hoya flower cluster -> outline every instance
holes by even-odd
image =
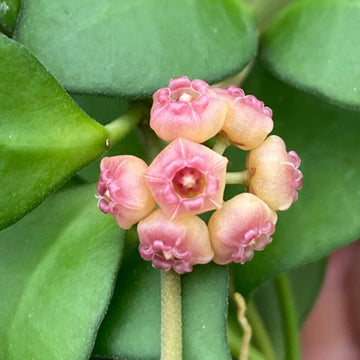
[[[133,156],[123,155],[103,159],[101,163],[101,173],[98,185],[99,208],[106,213],[112,214],[122,228],[128,229],[138,222],[139,250],[142,257],[152,262],[153,266],[165,270],[173,269],[180,274],[192,271],[193,265],[213,261],[219,264],[226,264],[231,262],[244,263],[252,259],[255,250],[263,250],[272,239],[277,219],[276,211],[288,209],[297,198],[297,190],[301,188],[302,173],[298,169],[301,158],[293,151],[287,152],[283,140],[275,135],[268,136],[273,128],[272,111],[254,96],[245,94],[242,89],[232,86],[227,89],[212,88],[202,80],[190,81],[186,76],[170,80],[169,87],[158,90],[153,96],[153,104],[150,116],[150,126],[159,137],[169,143],[155,158],[149,166],[142,160]],[[224,148],[216,145],[213,150],[202,143],[217,135],[221,141],[247,151],[246,169],[238,173],[227,174],[228,159],[222,155]],[[223,198],[227,181],[233,183],[238,176],[238,183],[245,185],[247,191],[225,202]],[[208,225],[197,215],[213,210]]]

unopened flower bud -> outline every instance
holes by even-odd
[[[211,217],[208,225],[210,234],[211,244],[214,251],[214,262],[223,265],[231,262],[240,263],[244,263],[252,259],[254,250],[263,250],[267,244],[272,241],[270,236],[274,233],[277,216],[275,212],[263,201],[254,195],[247,193],[241,193],[225,203],[223,207],[215,211]]]
[[[247,159],[247,168],[249,172],[249,191],[260,197],[274,210],[287,210],[298,198],[297,190],[301,189],[303,176],[299,168],[301,161],[299,157],[294,151],[287,152],[284,141],[276,135],[271,135],[261,145],[249,152]]]
[[[155,202],[145,182],[144,174],[147,169],[146,163],[142,160],[134,156],[128,155],[121,155],[119,156],[103,158],[100,165],[101,170],[100,177],[97,187],[99,201],[98,205],[101,211],[113,215],[121,228],[128,229],[151,212],[155,206]]]
[[[215,94],[208,84],[201,80],[190,81],[186,76],[173,79],[169,82],[169,87],[160,89],[153,95],[153,105],[151,111],[150,126],[161,139],[169,142],[181,137],[199,143],[203,142],[217,134],[222,127],[227,109],[227,104]]]
[[[145,178],[153,196],[166,215],[172,219],[179,216],[194,214],[198,214],[221,206],[223,201],[223,194],[225,186],[225,182],[226,168],[228,160],[205,146],[180,138],[171,143],[153,160],[145,174]]]
[[[219,89],[214,90],[228,102],[228,109],[224,124],[222,128],[232,143],[242,149],[247,150],[254,148],[264,141],[264,140],[273,129],[272,110],[268,107],[264,106],[264,103],[252,95],[246,95],[242,89],[232,86],[231,85],[227,90]]]
[[[173,268],[177,273],[181,274],[192,271],[194,264],[204,264],[210,262],[213,256],[213,251],[211,247],[208,230],[205,222],[196,216],[188,216],[171,220],[163,213],[161,209],[157,209],[138,224],[138,232],[140,243],[139,247],[140,255],[146,260],[152,261],[154,267],[167,271]]]

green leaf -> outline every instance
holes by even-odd
[[[184,360],[223,360],[230,359],[230,354],[227,343],[226,332],[227,304],[228,290],[228,273],[226,267],[213,264],[195,267],[193,272],[183,276],[183,284],[182,288],[183,296],[183,354]]]
[[[263,47],[262,54],[265,61],[278,76],[293,85],[324,97],[334,102],[360,108],[360,69],[359,65],[360,51],[359,35],[360,29],[360,0],[304,0],[295,2],[290,6],[275,20],[266,33],[263,39]]]
[[[0,34],[0,149],[1,153],[0,164],[1,177],[0,184],[0,205],[2,210],[0,217],[0,229],[15,221],[36,206],[52,191],[79,169],[98,157],[106,150],[107,131],[101,125],[91,119],[82,111],[78,107],[54,79],[32,55],[21,45]]]
[[[296,0],[247,0],[247,3],[254,8],[256,14],[256,18],[257,26],[261,31],[265,29],[269,24],[275,15],[286,6]]]
[[[326,258],[322,260],[299,267],[288,272],[288,276],[293,294],[299,329],[300,330],[302,326],[313,306],[321,288],[325,274],[326,264]],[[269,335],[278,359],[285,359],[285,352],[284,335],[282,327],[282,314],[279,305],[274,280],[265,283],[254,292],[253,297],[256,307],[263,321]],[[256,328],[253,328],[254,332],[254,342],[257,342]]]
[[[72,94],[72,97],[80,108],[85,112],[92,118],[98,122],[104,125],[109,123],[117,118],[121,115],[127,110],[129,105],[127,101],[115,97],[103,96],[95,96],[79,94]]]
[[[295,150],[302,159],[301,169],[304,175],[303,189],[299,191],[299,200],[287,211],[278,213],[279,217],[272,243],[262,252],[256,252],[253,260],[244,265],[234,265],[235,276],[236,290],[246,296],[260,284],[270,278],[274,277],[287,269],[322,258],[333,250],[359,238],[360,234],[360,223],[358,217],[360,210],[360,193],[359,189],[360,177],[359,165],[360,161],[359,141],[360,125],[360,113],[339,108],[310,95],[289,87],[274,78],[262,68],[258,66],[247,81],[245,88],[246,92],[255,94],[274,110],[274,118],[275,128],[273,133],[281,136],[286,142],[288,151]],[[236,161],[235,156],[231,161]]]
[[[37,0],[39,1],[25,1],[17,30],[16,38],[27,46],[67,89],[73,92],[113,94],[129,97],[148,97],[157,89],[167,85],[170,78],[185,75],[194,78],[202,78],[210,82],[215,82],[239,72],[255,55],[257,43],[253,15],[242,0],[169,0],[165,1],[151,0],[134,1],[130,0],[76,1],[69,0],[57,1]]]
[[[151,263],[145,261],[140,258],[137,247],[132,247],[130,251],[125,251],[125,256],[120,269],[114,294],[107,313],[99,331],[94,350],[95,354],[102,355],[109,357],[123,357],[131,359],[160,359],[160,309],[161,305],[160,292],[160,271],[156,270],[151,267]]]
[[[15,28],[17,18],[20,8],[21,4],[21,0],[2,0],[0,4],[0,30],[9,35],[11,35]]]
[[[103,156],[115,156],[120,154],[133,155],[144,159],[146,153],[144,145],[140,138],[138,131],[135,129],[130,133],[122,140],[107,151]],[[88,182],[94,182],[98,181],[100,172],[100,165],[101,159],[98,159],[82,169],[77,173],[81,178]]]
[[[109,303],[123,247],[123,233],[111,216],[105,215],[98,210],[94,196],[95,189],[94,184],[63,191],[50,198],[33,212],[16,224],[0,233],[0,286],[1,290],[0,305],[0,360],[34,359],[41,360],[88,359],[90,355],[98,328]]]
[[[93,353],[108,357],[118,357],[130,359],[160,359],[160,309],[161,305],[160,292],[160,271],[152,268],[150,263],[140,259],[137,248],[133,247],[126,254],[124,261],[120,270],[115,292],[107,314],[100,328],[95,348]],[[207,360],[229,359],[230,355],[227,346],[225,328],[226,324],[228,281],[227,269],[213,264],[202,266],[196,266],[193,272],[182,277],[183,325],[183,352],[184,360],[208,359]]]
[[[102,96],[73,95],[74,99],[77,103],[88,115],[102,124],[105,125],[109,123],[125,113],[129,106],[127,102],[118,98]],[[145,158],[146,153],[144,145],[140,138],[138,129],[135,129],[122,140],[107,151],[104,155],[107,156],[112,156],[122,154],[130,154],[141,158]],[[100,158],[82,169],[78,174],[81,178],[89,182],[95,182],[99,180],[100,164]]]

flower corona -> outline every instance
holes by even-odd
[[[152,162],[145,174],[145,178],[153,196],[166,215],[173,219],[179,216],[193,214],[197,214],[217,208],[222,205],[225,182],[226,168],[228,160],[205,146],[190,141],[182,138],[178,138],[164,149]]]

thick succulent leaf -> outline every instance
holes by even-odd
[[[296,86],[328,98],[332,101],[351,106],[360,107],[360,69],[359,65],[360,51],[360,41],[358,35],[360,31],[360,0],[303,0],[295,2],[277,17],[264,36],[262,55],[271,68],[283,79]]]
[[[298,268],[290,270],[287,275],[290,283],[293,294],[299,329],[301,329],[303,323],[310,312],[321,289],[324,278],[326,266],[326,258],[316,262],[304,265]],[[253,295],[253,300],[266,328],[278,359],[285,359],[285,352],[284,335],[282,325],[282,314],[279,305],[274,280],[270,280],[257,289]],[[254,339],[256,342],[256,334],[254,334]]]
[[[359,165],[360,161],[359,136],[360,130],[360,113],[339,108],[310,95],[291,88],[277,80],[262,68],[258,66],[247,81],[245,88],[246,92],[255,94],[274,110],[275,127],[273,133],[280,135],[285,140],[288,150],[295,150],[302,159],[301,169],[304,175],[303,188],[299,193],[299,199],[288,211],[280,212],[273,243],[267,246],[265,251],[256,253],[252,261],[244,265],[235,265],[236,283],[236,290],[246,296],[261,283],[287,269],[322,258],[335,249],[357,239],[360,235],[360,224],[359,220],[360,206],[360,193],[359,189],[360,177]],[[237,161],[234,156],[232,162]],[[238,165],[243,168],[245,164]]]
[[[183,276],[183,283],[182,287],[183,297],[183,354],[184,360],[206,360],[230,359],[230,353],[227,345],[226,330],[227,307],[228,287],[228,273],[226,267],[213,264],[195,267],[194,272]]]
[[[105,125],[122,115],[128,108],[128,103],[115,97],[99,96],[73,95],[74,99],[81,108],[91,117],[102,124]],[[129,154],[143,158],[146,158],[146,153],[143,142],[141,139],[138,129],[135,129],[122,140],[109,149],[104,155],[107,156],[112,156],[122,154]],[[98,159],[79,171],[78,175],[83,179],[89,182],[95,182],[99,179],[100,159]]]
[[[0,148],[1,152],[0,163],[1,178],[0,183],[0,203],[2,211],[0,217],[0,228],[4,227],[18,219],[37,205],[52,191],[80,168],[101,155],[106,149],[107,132],[102,126],[90,118],[79,108],[41,64],[21,45],[0,34]]]
[[[142,97],[151,95],[156,89],[166,85],[171,77],[186,75],[214,82],[239,72],[252,58],[256,51],[256,38],[253,14],[242,0],[185,0],[181,1],[175,0],[162,1],[152,0],[132,1],[102,0],[55,1],[39,0],[37,1],[24,1],[16,38],[30,49],[67,89],[77,92],[117,94],[128,97]]]
[[[160,359],[160,309],[161,305],[160,292],[160,272],[152,268],[150,263],[141,259],[135,246],[130,249],[131,250],[125,251],[124,259],[120,269],[114,294],[107,313],[103,322],[100,327],[94,350],[94,354],[106,356],[110,358],[121,357],[132,359]]]
[[[94,184],[65,190],[48,199],[40,207],[16,224],[0,233],[0,359],[5,360],[34,359],[40,360],[89,359],[97,331],[108,305],[115,281],[123,246],[123,233],[112,217],[102,214],[98,209],[94,195],[95,189]]]
[[[103,156],[115,156],[121,154],[133,155],[145,159],[146,157],[146,153],[144,145],[137,129],[135,129],[128,134],[125,138],[105,152]],[[94,182],[98,181],[100,172],[100,163],[101,159],[97,159],[91,163],[87,166],[82,169],[76,174],[87,182]]]
[[[72,94],[72,97],[81,109],[85,112],[92,118],[104,125],[109,123],[121,115],[128,109],[129,105],[127,101],[115,97],[105,96],[95,96],[80,94]]]
[[[141,259],[135,246],[127,252],[119,274],[116,289],[107,314],[100,328],[94,351],[95,354],[111,358],[142,359],[160,359],[160,271],[152,268],[150,263]],[[208,359],[229,359],[230,355],[227,345],[225,332],[227,308],[228,276],[226,267],[222,267],[212,264],[195,267],[193,272],[182,277],[183,325],[183,354],[184,360]]]
[[[262,31],[267,27],[275,15],[285,7],[295,0],[247,0],[247,3],[251,5],[254,9],[256,14],[256,21],[258,29]]]

